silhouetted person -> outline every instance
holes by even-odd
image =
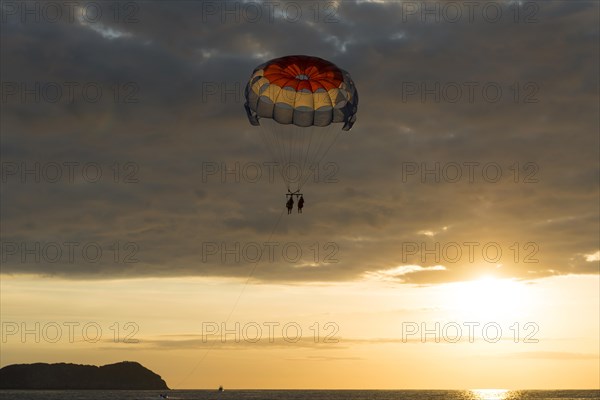
[[[294,205],[293,196],[290,195],[290,197],[286,204],[286,206],[288,210],[288,214],[291,214]]]
[[[302,213],[303,206],[304,204],[304,200],[302,195],[301,195],[298,201],[298,213]]]

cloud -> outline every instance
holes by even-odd
[[[586,254],[585,257],[586,261],[589,262],[600,261],[600,251],[596,251],[595,253],[590,254]]]
[[[367,279],[371,278],[372,279],[386,281],[391,281],[404,282],[404,275],[415,274],[430,271],[446,271],[446,267],[439,265],[428,267],[424,267],[417,265],[406,265],[404,266],[400,266],[393,268],[371,272],[367,272],[366,275]]]
[[[252,270],[255,282],[337,282],[376,276],[411,283],[439,283],[466,279],[491,271],[502,276],[528,279],[556,274],[596,274],[598,228],[598,48],[598,3],[541,3],[535,22],[526,24],[505,19],[493,24],[482,18],[457,23],[425,21],[404,11],[400,3],[342,2],[316,16],[306,5],[298,22],[279,12],[253,21],[250,6],[230,15],[195,2],[142,2],[130,21],[108,17],[96,22],[23,22],[18,15],[6,15],[0,39],[3,56],[2,145],[3,174],[17,168],[2,184],[2,273],[101,279],[153,276],[219,276],[245,279]],[[264,178],[255,183],[236,175],[207,174],[207,165],[231,167],[272,161],[255,128],[248,125],[243,108],[243,88],[254,66],[272,57],[304,53],[328,58],[351,73],[361,95],[357,125],[327,154],[336,167],[333,180],[306,185],[304,215],[282,215],[285,185]],[[280,249],[302,248],[303,258],[293,263],[291,253],[255,264],[242,252],[275,241]],[[443,101],[425,93],[438,85],[443,96],[475,81],[476,100]],[[37,84],[46,97],[58,86],[64,92],[59,101],[34,100],[31,94],[18,94],[22,83],[28,91]],[[65,177],[74,161],[74,182],[48,182],[52,163],[60,164]],[[480,89],[491,82],[502,88],[502,100],[487,102]],[[456,262],[450,261],[455,242],[464,254]],[[88,180],[97,166],[103,174],[97,183]],[[86,97],[100,87],[103,96],[95,102]],[[471,242],[478,243],[473,262],[467,256]],[[74,82],[74,101],[67,100],[68,82]],[[91,251],[101,246],[104,255],[94,262]],[[67,243],[78,243],[72,263]],[[52,258],[57,246],[64,256],[56,262]],[[418,270],[393,270],[406,265],[420,266]],[[21,168],[32,170],[21,184]],[[498,248],[503,252],[500,261],[490,252]],[[213,244],[220,246],[216,254],[206,254]],[[422,93],[407,95],[407,86]]]
[[[381,337],[369,338],[347,337],[333,337],[321,338],[318,342],[311,337],[303,337],[299,338],[263,335],[259,337],[245,337],[241,335],[236,336],[232,333],[225,337],[205,337],[195,334],[171,335],[163,335],[157,338],[144,338],[135,343],[116,344],[111,340],[104,340],[105,349],[150,350],[163,350],[167,351],[178,350],[229,350],[233,349],[242,350],[296,348],[323,351],[348,349],[352,346],[369,346],[392,345],[399,346],[411,344],[453,345],[459,343],[473,343],[467,334],[457,338],[429,337],[425,339],[418,334],[410,334],[405,337]],[[504,357],[517,358],[590,359],[597,358],[597,355],[591,354],[552,352],[545,352],[522,352],[501,355]],[[504,336],[498,340],[509,343],[515,341],[511,336]],[[343,359],[333,356],[313,356],[318,359]],[[473,340],[484,340],[479,337]]]
[[[146,350],[150,349],[161,350],[201,349],[212,350],[224,350],[233,349],[244,350],[272,348],[274,349],[289,348],[299,348],[319,350],[335,350],[344,349],[348,347],[338,338],[333,337],[327,338],[327,342],[320,341],[316,343],[313,337],[304,338],[285,337],[249,337],[247,340],[246,337],[230,335],[226,338],[205,338],[199,335],[187,335],[190,337],[183,337],[175,338],[170,335],[170,338],[148,339],[144,339],[134,344],[129,342],[125,347],[129,350]],[[109,340],[106,343],[107,345],[112,342]],[[109,346],[105,348],[113,348],[115,347]]]
[[[286,360],[299,361],[306,361],[304,360],[313,361],[355,361],[365,359],[361,357],[342,357],[320,356],[305,356],[307,357],[286,358]]]
[[[502,357],[516,358],[552,360],[598,360],[600,356],[599,354],[587,353],[561,352],[543,351],[538,351],[534,352],[520,352],[508,354]]]

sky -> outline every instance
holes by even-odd
[[[136,360],[161,375],[172,388],[367,388],[596,388],[600,387],[599,175],[599,5],[596,1],[446,2],[394,1],[251,2],[247,1],[1,2],[1,261],[2,365],[33,362],[67,362],[97,364]],[[250,126],[244,110],[244,89],[255,67],[271,59],[296,54],[322,57],[350,73],[360,97],[355,127],[342,134],[315,169],[318,173],[302,188],[306,203],[303,214],[283,215],[286,186],[271,169],[274,161],[261,137],[269,125]]]

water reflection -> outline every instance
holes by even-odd
[[[510,391],[506,389],[471,389],[472,400],[510,400],[516,397],[512,396]]]

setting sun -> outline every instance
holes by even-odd
[[[523,313],[530,304],[531,296],[525,283],[510,279],[499,279],[492,276],[485,276],[476,280],[447,285],[446,289],[448,297],[447,307],[458,316],[465,318],[501,318],[514,317]]]

